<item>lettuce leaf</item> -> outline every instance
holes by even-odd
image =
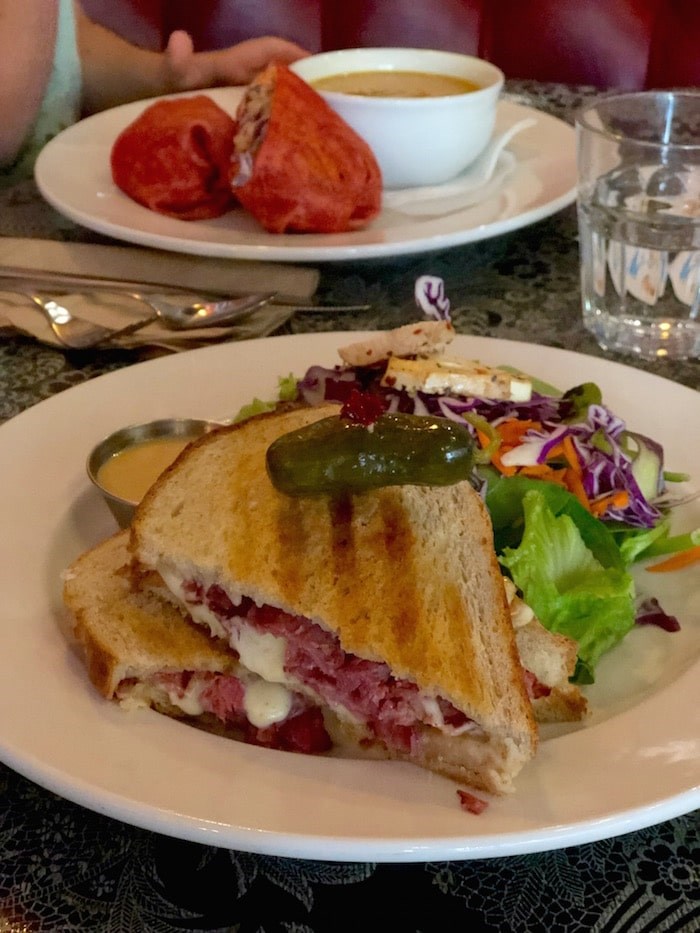
[[[609,528],[616,541],[624,560],[628,565],[645,558],[650,547],[656,542],[669,538],[670,518],[666,515],[652,529],[632,527],[619,523],[610,523]]]
[[[235,425],[257,415],[273,411],[280,401],[294,401],[297,397],[297,379],[291,372],[289,376],[278,378],[278,397],[273,400],[262,400],[256,397],[240,408],[232,420]]]
[[[286,377],[279,377],[278,382],[278,393],[280,401],[295,401],[298,396],[298,379],[293,373],[289,373]]]
[[[240,408],[232,420],[232,423],[237,424],[253,417],[257,415],[273,411],[277,405],[277,401],[267,401],[254,397],[251,401]]]
[[[620,566],[604,566],[586,545],[574,519],[565,510],[557,514],[548,506],[546,493],[540,489],[529,489],[522,498],[524,524],[521,541],[517,548],[506,547],[498,557],[542,623],[550,630],[568,635],[578,643],[579,662],[575,678],[579,682],[593,682],[596,664],[602,655],[620,641],[635,624],[634,584],[631,576]]]
[[[665,515],[655,527],[651,529],[631,528],[625,525],[617,527],[611,525],[610,530],[616,540],[623,557],[629,564],[654,557],[678,553],[696,546],[700,543],[700,527],[688,532],[674,535],[670,535],[671,523],[670,515]]]
[[[553,483],[521,476],[504,477],[494,471],[486,479],[485,502],[490,513],[494,531],[495,550],[499,555],[506,547],[515,548],[520,542],[525,528],[524,497],[531,491],[539,493],[544,499],[553,515],[567,515],[573,520],[586,547],[603,566],[624,569],[626,564],[614,537],[604,523],[594,516],[566,489]]]

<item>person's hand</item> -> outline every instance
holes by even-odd
[[[166,86],[173,91],[184,91],[219,86],[248,84],[256,74],[273,61],[289,64],[308,55],[307,51],[294,43],[275,37],[263,37],[247,40],[225,49],[195,53],[191,37],[185,31],[177,30],[170,35],[165,52]]]

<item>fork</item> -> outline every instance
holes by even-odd
[[[83,349],[95,346],[101,342],[113,336],[114,331],[102,326],[74,316],[63,306],[51,299],[47,300],[42,299],[39,295],[26,293],[27,297],[42,311],[47,319],[52,331],[60,343],[67,348],[76,349]]]

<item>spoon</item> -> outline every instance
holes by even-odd
[[[117,329],[111,329],[91,322],[72,314],[69,310],[54,299],[45,299],[34,292],[26,296],[43,311],[55,336],[63,346],[73,349],[89,349],[134,333],[155,322],[161,321],[173,330],[226,325],[245,317],[268,302],[274,293],[255,294],[230,300],[177,304],[135,293],[130,296],[149,305],[154,313]]]
[[[240,320],[279,297],[277,292],[261,293],[226,299],[200,300],[189,303],[181,303],[148,293],[134,292],[126,292],[128,296],[145,304],[151,308],[154,313],[149,316],[114,332],[113,336],[125,336],[152,323],[159,322],[174,330],[227,326]],[[294,306],[296,312],[354,311],[368,310],[369,306],[365,304],[355,305],[307,305],[295,301]]]
[[[268,303],[276,296],[276,292],[254,294],[230,299],[196,301],[189,303],[179,303],[149,294],[135,292],[126,294],[148,306],[154,311],[150,316],[115,332],[122,336],[133,331],[129,327],[139,329],[152,323],[159,322],[174,330],[219,326],[224,326],[237,321]]]
[[[452,181],[437,185],[385,191],[383,197],[384,206],[395,209],[428,201],[434,201],[461,197],[460,203],[456,205],[450,204],[450,210],[460,209],[476,201],[472,198],[465,201],[463,196],[478,193],[482,195],[481,189],[491,180],[501,155],[506,147],[516,135],[535,124],[535,118],[525,118],[518,121],[493,138],[475,161],[460,175]]]

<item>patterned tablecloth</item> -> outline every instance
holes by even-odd
[[[474,861],[397,864],[315,862],[245,854],[172,839],[123,824],[62,800],[0,765],[0,931],[127,933],[131,931],[324,931],[365,930],[418,931],[482,930],[493,931],[700,931],[699,819],[696,813],[614,839],[544,853]],[[415,319],[413,288],[417,275],[434,274],[444,278],[458,332],[552,345],[602,357],[602,353],[581,325],[575,210],[569,208],[526,229],[467,246],[402,259],[331,264],[323,268],[319,296],[339,303],[371,303],[373,311],[328,317],[300,315],[284,326],[286,331],[385,328]],[[70,386],[143,358],[131,353],[69,355],[6,332],[0,341],[0,421]],[[0,234],[93,242],[109,242],[58,217],[29,182],[0,193]],[[592,93],[587,89],[508,82],[511,98],[569,120],[577,106]],[[699,389],[698,362],[644,364],[616,359]]]

